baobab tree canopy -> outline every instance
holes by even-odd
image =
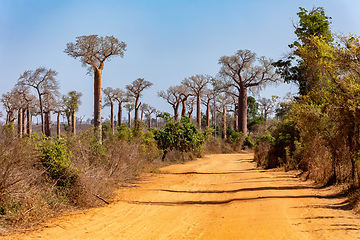
[[[112,36],[100,37],[97,35],[91,35],[87,36],[80,36],[76,38],[76,43],[68,43],[66,48],[64,52],[70,56],[74,58],[80,58],[80,60],[84,65],[85,68],[89,65],[94,68],[94,67],[102,69],[103,66],[106,59],[108,59],[113,56],[118,56],[123,57],[124,53],[126,50],[126,44],[123,42]]]

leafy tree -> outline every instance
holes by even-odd
[[[219,59],[219,63],[221,67],[219,74],[224,78],[225,86],[228,87],[234,87],[238,92],[238,131],[240,131],[247,135],[247,90],[256,87],[261,88],[270,83],[276,83],[279,79],[272,64],[272,60],[264,57],[257,58],[255,53],[254,53],[249,50],[238,50],[233,56],[224,56]]]
[[[323,7],[317,7],[308,12],[305,8],[300,8],[300,12],[296,13],[299,17],[299,23],[295,27],[295,33],[298,39],[288,46],[291,48],[292,52],[286,60],[280,60],[274,63],[278,72],[286,83],[295,82],[299,87],[299,95],[306,95],[317,83],[316,75],[314,75],[314,69],[310,66],[305,64],[298,50],[302,47],[308,46],[311,42],[309,39],[314,36],[321,37],[328,45],[334,41],[330,30],[331,18],[326,16]]]
[[[162,161],[164,160],[168,152],[172,150],[177,150],[181,152],[195,152],[200,150],[206,139],[207,135],[202,133],[197,129],[195,125],[190,123],[189,118],[185,117],[181,118],[180,122],[176,122],[172,120],[169,116],[162,115],[168,122],[164,128],[165,129],[154,129],[154,137],[157,142],[158,147],[163,151]]]
[[[75,59],[79,58],[83,65],[89,67],[89,72],[92,72],[94,75],[94,129],[96,137],[100,144],[102,144],[102,132],[101,128],[102,124],[101,110],[102,106],[102,98],[101,93],[102,73],[104,66],[106,60],[110,60],[111,57],[118,56],[123,57],[124,53],[126,50],[126,44],[123,42],[121,42],[116,38],[112,36],[100,37],[96,35],[89,35],[87,36],[81,36],[77,37],[75,43],[68,43],[66,48],[64,52]]]

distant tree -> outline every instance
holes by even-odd
[[[122,118],[123,118],[122,114],[123,110],[122,107],[122,103],[128,102],[129,101],[128,96],[124,91],[118,88],[117,87],[114,91],[114,98],[118,103],[118,126],[121,126],[122,122]]]
[[[203,75],[195,75],[197,76],[192,76],[188,78],[185,78],[182,82],[183,85],[189,88],[192,92],[193,96],[197,97],[196,98],[197,110],[197,125],[200,130],[201,128],[201,97],[204,93],[207,85],[210,83],[211,79],[209,76]]]
[[[18,92],[19,96],[19,98],[21,98],[25,105],[24,106],[24,110],[23,125],[24,131],[22,132],[26,132],[29,135],[27,136],[31,136],[32,132],[32,127],[31,129],[32,121],[32,110],[35,106],[36,102],[36,96],[32,94],[31,94],[29,86],[18,85],[20,86],[16,86],[16,91]],[[25,122],[25,114],[26,116],[26,125]]]
[[[19,78],[17,85],[29,86],[35,89],[37,93],[39,102],[41,120],[42,128],[41,126],[42,133],[45,133],[44,116],[44,100],[43,98],[46,94],[49,99],[52,95],[56,94],[59,88],[59,84],[55,78],[57,76],[57,72],[51,69],[47,69],[43,67],[38,67],[35,71],[29,70],[24,72]]]
[[[158,92],[158,96],[164,99],[172,106],[174,114],[174,120],[177,121],[178,121],[179,111],[179,107],[181,100],[181,87],[179,86],[171,86],[165,91],[167,92],[163,91]]]
[[[255,87],[260,88],[269,83],[274,83],[280,80],[279,79],[272,64],[272,60],[264,57],[257,58],[255,53],[248,50],[238,50],[233,56],[224,56],[219,59],[219,63],[221,67],[219,74],[224,78],[225,85],[229,87],[234,86],[238,92],[238,130],[247,135],[247,90]],[[255,65],[256,61],[260,64]]]
[[[126,88],[130,97],[134,98],[135,102],[134,108],[135,110],[135,127],[139,126],[138,125],[139,117],[139,110],[141,103],[139,101],[142,96],[142,91],[148,88],[153,85],[151,82],[144,80],[144,78],[139,78],[135,80],[134,80],[131,85],[126,85]]]
[[[16,103],[16,95],[14,91],[13,90],[2,95],[1,100],[6,112],[6,125],[8,125],[10,123],[14,123],[15,119]]]
[[[63,101],[65,108],[65,112],[67,112],[71,117],[71,131],[72,135],[76,135],[76,114],[75,114],[79,109],[80,104],[81,106],[81,101],[80,99],[82,95],[82,93],[74,91],[70,91],[68,94],[63,96]]]
[[[75,43],[68,43],[66,48],[64,52],[75,59],[79,58],[83,65],[89,67],[89,72],[93,72],[94,76],[94,128],[95,134],[100,144],[102,144],[102,119],[101,115],[102,101],[101,91],[102,73],[104,66],[106,60],[110,60],[110,58],[114,56],[118,56],[123,57],[124,53],[126,50],[126,44],[123,42],[121,42],[116,38],[112,36],[100,37],[96,35],[90,35],[88,36],[83,36],[77,37]]]
[[[149,128],[151,128],[152,114],[156,113],[157,110],[155,108],[148,105],[147,106],[145,110],[145,116],[147,117],[148,123]]]
[[[192,115],[194,108],[195,102],[195,98],[193,97],[189,97],[185,103],[187,111],[187,114],[189,118],[190,123],[192,119]]]
[[[133,103],[128,103],[124,106],[128,112],[128,125],[130,129],[131,127],[131,111],[134,110],[135,107]]]
[[[276,96],[272,96],[272,98],[271,99],[263,98],[259,99],[258,101],[260,105],[260,110],[261,110],[266,122],[268,121],[268,115],[273,113],[275,108],[276,100],[279,98]]]
[[[180,98],[182,106],[181,117],[186,116],[186,102],[189,97],[192,96],[191,89],[186,86],[182,84],[179,86],[179,90],[181,94],[180,93]]]
[[[222,121],[222,138],[225,139],[227,138],[227,126],[226,121],[227,123],[226,115],[228,111],[228,107],[230,106],[232,102],[231,99],[231,95],[226,93],[223,93],[216,96],[217,106],[217,112],[221,113]]]
[[[203,97],[202,95],[203,100],[202,101],[203,103],[206,107],[206,126],[209,127],[210,127],[210,111],[211,101],[215,99],[217,94],[215,90],[213,89],[206,89],[204,92]]]
[[[112,134],[114,134],[115,130],[114,117],[114,101],[116,101],[116,95],[115,90],[110,87],[106,87],[108,88],[103,89],[103,92],[105,96],[105,102],[104,106],[110,106],[111,111],[110,112],[110,122],[112,130]]]

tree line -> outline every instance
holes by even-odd
[[[234,128],[247,135],[247,89],[261,88],[270,83],[278,82],[279,78],[272,65],[272,60],[257,56],[249,50],[240,50],[231,56],[222,56],[218,62],[220,66],[219,74],[215,77],[202,74],[184,78],[179,85],[170,87],[166,90],[158,92],[158,96],[170,104],[173,109],[173,117],[177,121],[180,116],[187,116],[191,118],[194,106],[196,106],[196,125],[201,129],[201,105],[206,106],[206,126],[210,127],[210,111],[214,119],[217,112],[222,115],[223,137],[226,137],[226,114],[230,111],[234,111],[235,123]],[[139,123],[139,111],[141,111],[141,121],[144,112],[151,125],[151,115],[161,113],[149,105],[140,103],[142,92],[154,84],[141,77],[133,81],[132,84],[126,85],[126,91],[116,88],[108,87],[102,90],[102,72],[106,61],[116,56],[123,57],[126,50],[126,44],[112,36],[102,37],[95,35],[77,37],[75,43],[68,43],[64,52],[82,63],[94,77],[94,133],[100,143],[102,142],[101,129],[102,122],[101,111],[104,106],[111,106],[110,123],[113,134],[115,130],[114,115],[114,103],[118,103],[118,125],[122,125],[123,111],[123,103],[127,110],[131,127],[131,111],[135,109],[135,126]],[[57,114],[57,133],[60,137],[60,114],[66,116],[71,133],[76,135],[76,121],[75,112],[79,110],[81,92],[72,91],[63,96],[58,92],[59,84],[56,78],[57,74],[56,70],[40,67],[35,70],[27,70],[20,76],[14,89],[2,96],[1,100],[6,111],[6,124],[13,124],[16,117],[18,121],[18,133],[20,137],[25,133],[31,136],[31,119],[34,114],[40,115],[41,121],[41,130],[46,136],[50,136],[51,120],[51,112]],[[182,108],[181,115],[179,115],[180,104]],[[102,103],[104,93],[104,105]]]

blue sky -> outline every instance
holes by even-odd
[[[295,40],[292,23],[298,20],[296,14],[301,6],[310,9],[315,6],[324,6],[327,15],[332,17],[332,30],[336,33],[346,34],[351,33],[360,34],[360,16],[357,12],[360,8],[360,1],[356,0],[301,0],[279,0],[275,1],[255,0],[138,0],[104,0],[100,1],[86,0],[0,0],[0,56],[1,82],[0,95],[11,90],[22,73],[27,70],[34,70],[41,66],[57,70],[60,84],[60,91],[63,95],[72,90],[83,92],[82,103],[78,116],[92,117],[93,109],[93,76],[86,75],[87,71],[78,60],[72,59],[63,52],[68,42],[74,42],[77,36],[96,34],[101,36],[112,35],[127,44],[127,50],[123,58],[117,57],[106,63],[103,74],[103,87],[123,88],[137,78],[144,78],[154,84],[150,89],[145,90],[142,101],[162,111],[171,112],[171,108],[164,100],[157,97],[157,92],[178,84],[186,77],[198,74],[216,75],[219,69],[218,60],[222,55],[231,55],[240,49],[248,49],[262,56],[276,60],[282,58],[288,51],[288,44]],[[273,95],[284,96],[288,91],[297,92],[296,86],[282,84],[276,87],[269,87],[261,93],[261,97],[269,98]],[[109,116],[109,109],[104,109],[103,117]]]

